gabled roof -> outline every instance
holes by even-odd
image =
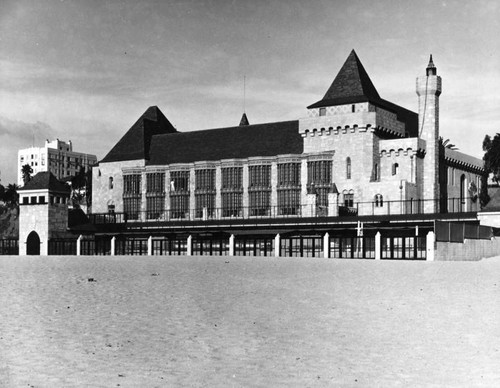
[[[418,136],[418,114],[381,98],[362,64],[354,50],[352,50],[327,92],[321,100],[309,106],[308,109],[331,106],[351,104],[363,102],[369,102],[376,106],[392,112],[396,114],[399,120],[406,124],[406,130],[411,138]]]
[[[168,133],[175,133],[176,129],[172,125],[159,109],[157,106],[151,106],[145,112],[125,134],[111,150],[101,162],[111,162],[128,160],[149,159],[149,155],[151,139],[153,135]]]
[[[51,192],[68,193],[68,194],[72,191],[67,185],[61,182],[50,172],[39,172],[28,182],[21,188],[17,191],[32,190],[48,190]]]
[[[154,136],[152,140],[149,165],[164,165],[176,163],[189,163],[197,161],[216,161],[226,159],[235,159],[259,156],[263,157],[287,154],[298,154],[303,153],[303,140],[298,131],[298,121],[281,122],[222,128],[189,132],[158,135]]]

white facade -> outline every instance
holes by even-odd
[[[30,165],[33,171],[32,176],[36,175],[38,172],[49,171],[59,179],[72,176],[78,173],[81,167],[84,167],[86,170],[97,163],[97,159],[95,155],[78,152],[74,152],[71,141],[65,142],[58,139],[52,141],[46,140],[44,147],[29,147],[18,151],[18,185],[23,186],[22,167],[27,164]]]

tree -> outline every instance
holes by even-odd
[[[498,185],[500,181],[500,133],[498,133],[492,138],[488,135],[486,135],[483,141],[482,148],[485,153],[483,157],[487,174],[482,180],[481,191],[480,195],[481,205],[485,206],[490,199],[488,194],[487,187],[487,179],[489,174],[492,174],[492,181]]]
[[[19,196],[17,192],[19,188],[19,186],[15,184],[9,184],[6,189],[4,195],[4,200],[8,206],[13,207],[17,207],[19,204],[18,199],[19,201]]]
[[[23,165],[21,170],[24,184],[28,183],[31,179],[31,174],[33,173],[33,169],[32,168],[29,164],[24,164],[26,165]]]
[[[79,171],[76,175],[71,178],[71,183],[72,193],[71,195],[74,205],[79,206],[85,199],[88,208],[91,204],[92,178],[92,170],[85,171],[85,167],[81,167]]]
[[[443,137],[440,136],[439,139],[439,143],[442,147],[453,150],[457,150],[458,148],[453,144],[451,144],[449,139],[444,140]]]

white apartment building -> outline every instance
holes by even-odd
[[[32,176],[36,175],[38,172],[49,171],[59,179],[72,176],[79,172],[81,167],[84,167],[86,170],[98,162],[95,155],[78,152],[73,152],[72,141],[65,142],[57,139],[52,141],[46,140],[44,147],[29,147],[18,151],[18,185],[23,186],[22,167],[27,164],[30,165],[33,171]]]

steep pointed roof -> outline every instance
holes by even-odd
[[[341,69],[323,98],[323,99],[308,107],[309,108],[346,104],[371,100],[374,99],[381,99],[377,91],[362,64],[354,50],[352,50]]]
[[[249,123],[246,113],[243,113],[242,118],[241,118],[239,126],[248,126],[249,124]]]
[[[327,92],[321,100],[309,106],[307,109],[331,106],[351,104],[363,102],[369,102],[377,106],[396,114],[398,119],[405,123],[406,131],[410,137],[414,137],[418,135],[418,115],[414,112],[381,98],[371,80],[354,50],[352,50]]]
[[[144,113],[132,126],[111,150],[101,162],[111,162],[128,160],[149,159],[149,152],[152,135],[171,133],[177,132],[170,122],[163,114],[157,106],[150,106]]]
[[[52,192],[67,193],[69,194],[71,190],[67,185],[60,181],[50,172],[39,172],[28,182],[21,188],[17,191],[32,190],[48,190]]]

